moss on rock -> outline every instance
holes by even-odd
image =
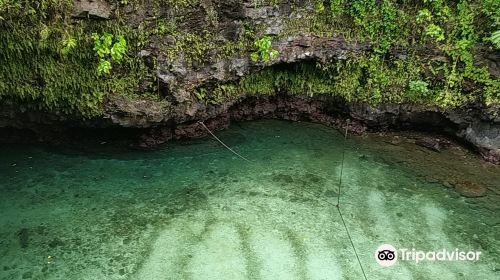
[[[69,0],[47,0],[37,1],[7,0],[0,3],[0,102],[14,104],[22,110],[42,110],[62,114],[73,114],[88,117],[102,114],[104,100],[111,94],[139,98],[172,99],[173,92],[181,88],[213,105],[248,94],[330,94],[354,101],[379,102],[405,102],[443,106],[458,106],[467,102],[500,103],[500,83],[487,67],[476,60],[474,49],[493,49],[489,36],[500,27],[500,3],[492,0],[433,1],[426,3],[412,1],[376,0],[334,1],[251,1],[233,0],[228,4],[215,1],[181,0],[151,0],[147,1],[123,0],[107,1],[111,10],[106,12],[104,18],[82,17],[81,11],[75,17],[74,2]],[[361,55],[339,60],[298,63],[268,67],[271,63],[237,80],[205,79],[196,84],[184,86],[185,77],[212,67],[222,60],[248,58],[255,50],[254,41],[266,35],[274,35],[275,41],[286,42],[287,38],[301,33],[325,38],[339,36],[351,42],[370,42],[371,50]],[[98,58],[93,48],[91,36],[93,32],[108,32],[125,37],[130,48],[123,61],[114,65],[110,75],[99,77],[96,72]],[[435,49],[438,55],[426,56],[424,49]],[[391,52],[404,49],[404,54],[395,57]],[[164,73],[174,73],[163,80],[158,77]],[[175,83],[165,85],[167,79],[176,79]],[[175,74],[176,65],[181,65],[181,69]]]

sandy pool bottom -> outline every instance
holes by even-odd
[[[210,139],[172,144],[158,151],[84,154],[75,152],[50,150],[33,146],[1,146],[0,173],[0,279],[364,279],[336,207],[343,140],[339,132],[313,124],[261,121],[240,124],[218,134],[225,142],[253,161],[249,163],[239,159]],[[432,180],[394,158],[394,151],[380,151],[380,143],[350,138],[346,146],[341,209],[368,279],[499,279],[500,269],[498,167],[475,164],[467,180],[488,190],[483,196],[472,198],[464,197],[438,180]],[[387,243],[395,247],[429,251],[446,250],[482,251],[479,261],[399,261],[393,266],[382,268],[373,257],[378,246]],[[468,165],[457,160],[445,171],[442,163],[435,171],[446,177],[454,176],[451,170]],[[425,154],[424,158],[433,164],[441,158],[454,156],[445,154]],[[421,157],[422,151],[408,145],[406,157]]]

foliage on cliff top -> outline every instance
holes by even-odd
[[[101,57],[94,48],[93,33],[128,34],[130,41],[135,41],[135,33],[127,25],[115,20],[106,21],[84,20],[76,20],[70,17],[74,1],[62,0],[24,1],[20,0],[0,0],[0,46],[0,102],[13,105],[22,110],[47,110],[61,114],[76,114],[86,117],[102,114],[102,103],[108,94],[115,94],[133,95],[141,91],[141,82],[149,75],[143,61],[136,57],[127,57],[110,75],[103,77],[96,71]],[[114,58],[125,55],[125,38],[118,35],[115,41]],[[112,59],[111,49],[108,58]]]
[[[210,58],[221,58],[239,55],[259,54],[264,60],[273,48],[265,32],[265,25],[245,18],[234,39],[221,39],[221,34],[227,31],[221,20],[225,15],[220,13],[220,3],[202,4],[197,0],[111,0],[117,10],[113,18],[106,21],[71,18],[73,0],[0,0],[0,102],[16,104],[25,109],[35,108],[63,113],[78,113],[85,116],[100,115],[102,102],[110,93],[137,96],[159,92],[159,83],[156,77],[157,57],[147,62],[137,56],[141,49],[158,46],[158,54],[172,60],[183,56],[189,67],[199,67]],[[480,46],[494,48],[495,34],[500,28],[500,2],[496,0],[426,0],[422,1],[368,0],[304,1],[290,1],[291,10],[302,17],[284,18],[284,30],[272,40],[277,41],[291,34],[306,32],[322,36],[341,34],[348,39],[372,42],[374,52],[347,61],[322,65],[318,68],[307,66],[292,66],[288,69],[273,68],[244,78],[236,84],[219,85],[211,92],[207,90],[202,94],[216,104],[222,97],[244,93],[267,93],[271,90],[278,92],[339,95],[351,100],[361,100],[371,102],[413,102],[446,106],[457,106],[470,101],[500,103],[500,86],[497,79],[493,79],[487,69],[476,64],[473,53]],[[95,71],[102,59],[94,49],[93,33],[121,35],[128,47],[122,63],[116,65],[108,75],[101,76]],[[122,15],[127,6],[136,9],[145,4],[151,16],[138,22]],[[428,60],[417,55],[417,51],[430,46],[439,50],[446,59]],[[390,50],[407,49],[407,59],[397,60],[389,56]],[[254,1],[254,8],[280,4],[274,0]],[[188,15],[201,9],[195,20]],[[110,68],[102,64],[102,74]]]

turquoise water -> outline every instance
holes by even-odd
[[[33,146],[0,146],[0,279],[364,279],[336,207],[343,138],[339,132],[319,125],[276,121],[258,121],[237,124],[216,135],[252,162],[245,162],[209,138],[168,144],[157,151],[115,151],[104,146],[94,152],[82,152]],[[500,168],[485,163],[458,147],[439,153],[428,151],[407,141],[390,144],[391,136],[350,137],[346,146],[341,208],[368,279],[500,279]],[[381,267],[374,259],[375,249],[384,242],[397,247],[428,251],[444,249],[482,251],[479,261],[399,261],[391,267]],[[454,187],[464,180],[474,189],[484,190],[478,198],[463,197]]]

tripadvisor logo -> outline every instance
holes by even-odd
[[[379,246],[375,252],[375,258],[378,263],[382,266],[391,266],[396,263],[397,259],[397,250],[392,245],[388,244],[384,244]]]
[[[397,250],[395,247],[389,244],[383,244],[378,247],[375,252],[375,259],[380,265],[385,267],[394,265],[398,260],[405,261],[413,261],[416,263],[423,261],[478,261],[482,252],[479,251],[462,251],[457,248],[451,251],[446,249],[435,251],[424,251],[413,248],[410,250],[405,248]]]

